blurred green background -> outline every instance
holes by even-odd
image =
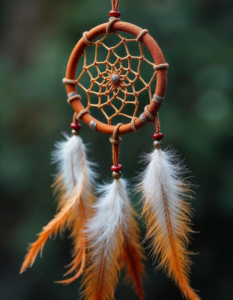
[[[61,279],[64,272],[63,266],[70,262],[71,245],[67,232],[62,240],[49,241],[45,247],[43,259],[38,258],[33,268],[19,277],[19,270],[26,251],[27,243],[35,240],[36,235],[55,213],[56,207],[51,191],[52,176],[55,172],[55,167],[50,165],[50,155],[55,140],[61,140],[61,131],[68,131],[73,109],[66,103],[66,92],[61,80],[64,76],[67,62],[72,49],[81,36],[82,32],[108,20],[108,13],[110,9],[110,0],[55,0],[1,0],[0,5],[1,38],[0,51],[0,97],[1,101],[0,118],[1,139],[0,156],[0,186],[1,190],[0,229],[0,300],[78,299],[79,282],[63,287],[52,282]],[[165,145],[173,145],[186,159],[186,163],[194,175],[193,183],[200,186],[196,191],[198,199],[194,201],[194,230],[200,232],[194,235],[190,250],[199,254],[194,256],[191,279],[193,288],[201,291],[202,300],[231,300],[233,296],[233,242],[232,238],[233,214],[233,135],[232,131],[233,85],[233,2],[228,0],[157,0],[122,0],[120,8],[123,21],[128,21],[148,30],[158,43],[170,65],[168,72],[168,88],[165,102],[160,111],[160,115]],[[138,133],[129,135],[123,139],[120,162],[124,165],[124,177],[131,180],[144,166],[138,162],[140,153],[151,151],[153,126],[147,125]],[[154,270],[151,259],[147,261],[147,274],[144,281],[146,300],[183,299],[180,292],[161,270]],[[88,155],[99,164],[100,182],[110,177],[111,147],[107,136],[91,131],[87,126],[83,126],[82,137],[91,150]],[[132,289],[121,281],[116,292],[116,299],[137,299]],[[142,237],[145,233],[145,227],[141,224]],[[133,201],[137,202],[138,198],[134,196]]]

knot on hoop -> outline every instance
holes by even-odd
[[[69,104],[73,101],[77,99],[77,100],[81,100],[81,95],[80,95],[75,92],[72,92],[68,94],[67,97],[68,97],[67,101]]]
[[[144,109],[144,114],[143,112],[140,116],[141,121],[145,124],[149,123],[149,122],[151,123],[155,121],[156,121],[157,115],[157,113],[154,115],[150,113],[148,109],[149,105],[146,105]],[[151,99],[155,102],[159,103],[161,105],[164,98],[154,95],[153,99]],[[131,122],[131,125],[134,131],[135,131],[133,127],[134,126],[136,125],[134,124],[133,126],[133,122]],[[157,99],[158,97],[160,101],[156,101]]]
[[[168,68],[169,66],[169,64],[167,63],[161,63],[163,64],[156,65],[152,68],[155,70],[156,70],[164,68]]]
[[[120,126],[124,124],[122,123],[118,123],[115,127],[112,137],[110,137],[110,142],[113,144],[119,144],[123,141],[122,140],[118,133]]]
[[[119,19],[121,18],[111,17],[109,20],[109,22],[106,28],[106,32],[107,34],[111,34],[111,28],[114,23],[121,20]]]
[[[149,30],[145,29],[141,31],[138,35],[136,39],[136,41],[140,42],[143,36],[147,33],[149,32],[147,31]]]
[[[117,140],[114,140],[112,136],[109,138],[110,143],[114,145],[118,145],[122,142],[122,138],[120,137],[119,136]]]
[[[83,32],[83,36],[82,34],[85,43],[89,46],[95,45],[95,43],[88,40],[87,35],[88,31]]]
[[[152,98],[152,101],[159,104],[162,104],[164,100],[164,98],[156,95],[155,93]]]
[[[78,115],[77,113],[76,119],[79,120],[83,117],[84,114],[89,113],[91,112],[87,109],[83,109],[85,110],[80,111]]]
[[[113,137],[109,137],[111,138],[109,139],[111,143],[115,145],[119,145],[122,141],[122,138],[120,137],[117,138],[119,139],[114,139]]]
[[[145,106],[144,111],[146,115],[146,116],[152,123],[154,121],[155,117],[156,116],[154,116],[149,112],[148,107],[150,105],[146,105],[148,106]]]
[[[77,84],[77,80],[67,79],[68,78],[63,78],[62,81],[64,84],[69,84],[76,85]]]
[[[137,129],[135,123],[135,122],[137,118],[138,117],[133,117],[131,121],[131,127],[135,133],[136,132],[140,130],[141,129]]]

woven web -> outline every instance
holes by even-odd
[[[135,39],[128,39],[123,37],[118,33],[113,33],[118,36],[121,41],[113,47],[109,47],[103,42],[108,36],[107,34],[99,40],[93,43],[92,47],[95,47],[95,54],[93,63],[87,65],[87,56],[86,52],[83,53],[84,61],[82,70],[75,83],[87,93],[87,109],[94,107],[98,108],[104,115],[109,125],[111,124],[113,118],[117,116],[122,116],[131,119],[136,117],[139,104],[139,95],[143,92],[147,90],[149,95],[150,103],[152,99],[151,85],[156,75],[156,71],[152,68],[156,65],[144,57],[143,52],[142,42]],[[152,69],[153,74],[148,83],[141,77],[141,69],[142,61],[146,62]],[[127,43],[130,42],[138,42],[140,54],[136,56],[131,55]],[[98,61],[98,51],[100,46],[103,46],[107,51],[106,59],[103,61]],[[89,88],[86,88],[81,82],[82,77],[86,73],[89,75],[91,84]],[[125,46],[126,56],[120,57],[115,50],[121,45]],[[134,107],[131,116],[122,111],[127,104],[132,104]],[[135,83],[138,80],[142,81],[143,86],[140,90],[136,90]],[[112,114],[107,113],[105,107],[109,105],[115,110]],[[132,60],[137,60],[138,62],[136,71],[132,69]],[[118,75],[119,81],[117,84],[112,81],[112,75]],[[98,99],[95,104],[91,102],[91,95],[96,95]],[[95,67],[98,74],[96,77],[91,73],[91,68]],[[111,54],[115,57],[115,62],[111,63],[110,58]],[[115,104],[117,100],[121,102],[117,109]],[[131,72],[131,77],[135,77],[132,79],[128,78]],[[98,91],[95,91],[96,87],[96,83],[98,86]],[[102,65],[101,69],[106,69],[103,71],[99,70],[101,65]]]

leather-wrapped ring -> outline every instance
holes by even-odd
[[[66,74],[66,78],[73,80],[75,80],[76,70],[79,60],[87,46],[87,45],[82,37],[76,45],[71,54],[70,58],[68,62]],[[156,42],[149,34],[145,34],[141,40],[145,45],[151,54],[155,64],[157,65],[165,63],[164,57],[162,52],[160,48]],[[113,134],[115,126],[106,124],[97,120],[91,114],[87,113],[83,116],[82,120],[89,126],[89,125],[92,120],[96,125],[94,130],[107,134]],[[112,32],[117,32],[116,31],[129,33],[136,37],[137,37],[142,30],[142,28],[132,24],[120,21],[113,23],[112,28],[111,27]],[[156,70],[157,76],[155,95],[164,98],[166,90],[167,84],[167,72],[166,68]],[[88,40],[92,41],[96,38],[106,33],[106,28],[109,23],[104,23],[90,30],[86,35]],[[159,109],[162,103],[151,101],[148,107],[148,111],[149,111],[151,115],[155,115]],[[127,134],[133,132],[134,132],[132,128],[130,121],[129,123],[122,125],[119,129],[119,135]],[[77,114],[84,109],[85,109],[80,100],[74,99],[71,104],[74,110]],[[76,86],[73,84],[66,83],[67,94],[73,93],[77,93]],[[135,121],[135,125],[138,130],[145,125],[139,117]]]

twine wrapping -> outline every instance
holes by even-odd
[[[147,118],[152,122],[154,121],[155,117],[149,112],[148,107],[150,105],[146,105],[148,106],[145,106],[144,110]]]
[[[141,31],[138,35],[136,39],[139,43],[140,42],[143,36],[147,33],[149,32],[147,31],[149,30],[145,29]]]
[[[169,66],[169,64],[167,63],[161,63],[163,64],[156,65],[153,67],[155,71],[156,70],[164,68],[168,68]]]
[[[79,120],[83,117],[84,114],[89,113],[91,112],[87,109],[83,109],[85,110],[80,111],[78,115],[77,113],[76,119]]]
[[[134,132],[136,132],[140,130],[141,129],[137,129],[135,123],[135,122],[137,118],[138,117],[133,117],[131,121],[131,126]]]
[[[77,94],[72,95],[74,96],[68,97],[67,101],[69,104],[76,99],[81,100],[81,95]]]
[[[118,21],[120,21],[120,19],[119,18],[111,17],[109,20],[109,22],[106,28],[106,32],[107,34],[111,34],[111,28],[114,23]]]
[[[95,45],[95,43],[88,40],[87,35],[88,32],[86,31],[84,32],[83,33],[83,38],[85,43],[89,46]]]
[[[71,84],[76,85],[77,84],[77,80],[67,79],[68,78],[63,78],[62,81],[64,84]]]

